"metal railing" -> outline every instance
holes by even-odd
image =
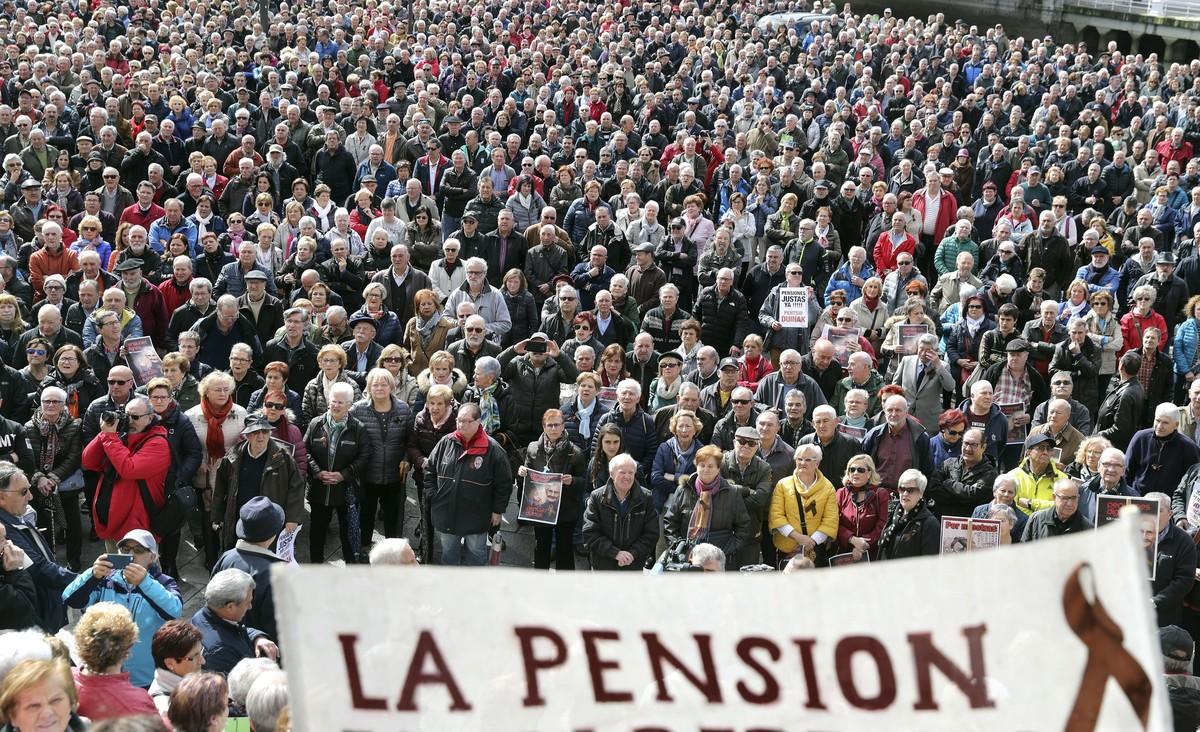
[[[1200,18],[1200,3],[1195,0],[1066,0],[1066,5],[1114,12],[1161,17],[1192,18]]]

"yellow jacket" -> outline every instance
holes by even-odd
[[[771,531],[775,547],[783,553],[792,553],[799,548],[798,542],[775,532],[782,526],[789,525],[796,531],[810,536],[819,531],[828,537],[827,542],[836,541],[839,525],[839,513],[835,489],[831,482],[818,471],[814,485],[806,491],[794,474],[779,481],[773,489],[768,517],[768,526]],[[801,508],[796,494],[803,503],[805,526],[801,524]]]
[[[1051,461],[1047,471],[1040,476],[1035,477],[1031,470],[1028,459],[1024,459],[1018,467],[1010,471],[1008,475],[1014,479],[1017,485],[1014,504],[1015,508],[1029,515],[1041,509],[1052,507],[1054,503],[1052,487],[1055,481],[1069,476],[1060,470]],[[1032,509],[1027,509],[1019,505],[1022,498],[1031,499]]]

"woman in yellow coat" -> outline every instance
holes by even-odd
[[[839,523],[839,514],[834,486],[818,469],[822,456],[822,449],[816,445],[801,445],[794,451],[795,469],[792,475],[779,481],[774,487],[769,512],[768,526],[773,535],[773,543],[781,554],[780,560],[789,559],[799,552],[819,563],[829,557],[836,540]]]

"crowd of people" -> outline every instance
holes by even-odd
[[[288,729],[269,567],[280,562],[485,565],[501,557],[503,522],[532,533],[537,570],[782,569],[784,573],[937,554],[943,516],[999,520],[1002,543],[1037,541],[1092,528],[1102,494],[1156,498],[1152,593],[1159,624],[1200,635],[1196,550],[1200,466],[1200,59],[1181,64],[1060,39],[1010,37],[1003,27],[838,10],[830,3],[693,2],[402,4],[372,0],[361,5],[144,4],[36,5],[0,8],[7,53],[0,60],[0,628],[0,721],[12,729],[124,729],[101,720],[148,714],[183,730],[224,730],[227,717],[247,716],[253,730]],[[184,619],[177,561],[186,538],[211,572],[200,611]],[[814,20],[769,23],[762,16],[779,9],[815,11]],[[70,648],[56,641],[70,610],[79,617]],[[86,539],[106,544],[99,558],[84,557]]]

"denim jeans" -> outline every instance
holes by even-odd
[[[448,566],[485,566],[488,562],[487,533],[460,535],[438,532],[436,536],[441,548],[441,564]],[[465,547],[459,544],[465,542]]]

